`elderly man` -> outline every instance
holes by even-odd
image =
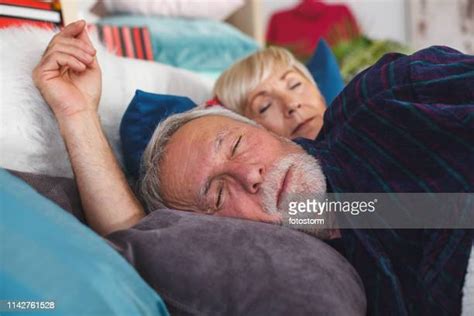
[[[143,162],[141,192],[149,210],[164,206],[183,210],[269,222],[280,222],[282,202],[289,194],[301,193],[336,192],[474,192],[473,106],[474,94],[474,58],[446,48],[433,48],[408,57],[389,55],[354,80],[326,113],[322,132],[315,141],[300,140],[302,147],[272,134],[248,120],[224,110],[197,110],[171,117],[156,130],[144,155]],[[85,31],[85,23],[80,21],[68,26],[52,40],[33,74],[36,85],[56,116],[70,156],[88,222],[98,233],[105,234],[135,225],[146,213],[130,189],[102,131],[97,111],[101,90],[101,76],[94,49]],[[358,230],[341,230],[340,250],[359,272],[366,288],[370,314],[460,314],[460,294],[473,237],[472,230]],[[335,238],[334,234],[316,231],[320,238]]]

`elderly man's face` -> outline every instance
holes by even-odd
[[[325,190],[324,178],[316,161],[295,144],[278,138],[262,128],[256,127],[221,116],[208,116],[191,121],[179,129],[170,139],[160,168],[161,192],[167,205],[177,209],[188,210],[220,216],[234,217],[267,222],[279,222],[281,218],[281,203],[288,194],[304,192],[320,192]]]

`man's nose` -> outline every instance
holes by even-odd
[[[240,164],[234,166],[234,173],[236,177],[246,191],[252,194],[258,193],[262,184],[264,180],[265,169],[262,164],[248,164],[244,165]]]

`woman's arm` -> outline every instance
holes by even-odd
[[[131,190],[103,132],[97,111],[101,92],[101,72],[95,54],[95,50],[87,35],[84,21],[78,21],[67,26],[51,40],[40,62],[33,72],[33,79],[43,97],[53,111],[59,124],[61,133],[65,141],[79,190],[86,217],[89,224],[97,233],[104,235],[120,229],[128,228],[138,222],[144,215],[143,209]]]

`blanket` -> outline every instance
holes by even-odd
[[[434,46],[420,51],[410,56],[391,54],[385,56],[373,66],[355,77],[325,113],[323,130],[315,141],[297,140],[305,149],[319,160],[327,178],[328,189],[333,192],[474,192],[474,56],[465,55],[450,48]],[[359,229],[342,230],[345,255],[359,273],[366,288],[369,315],[459,315],[461,311],[462,288],[473,240],[473,230],[447,229],[430,230],[414,229],[381,229],[377,230]]]

